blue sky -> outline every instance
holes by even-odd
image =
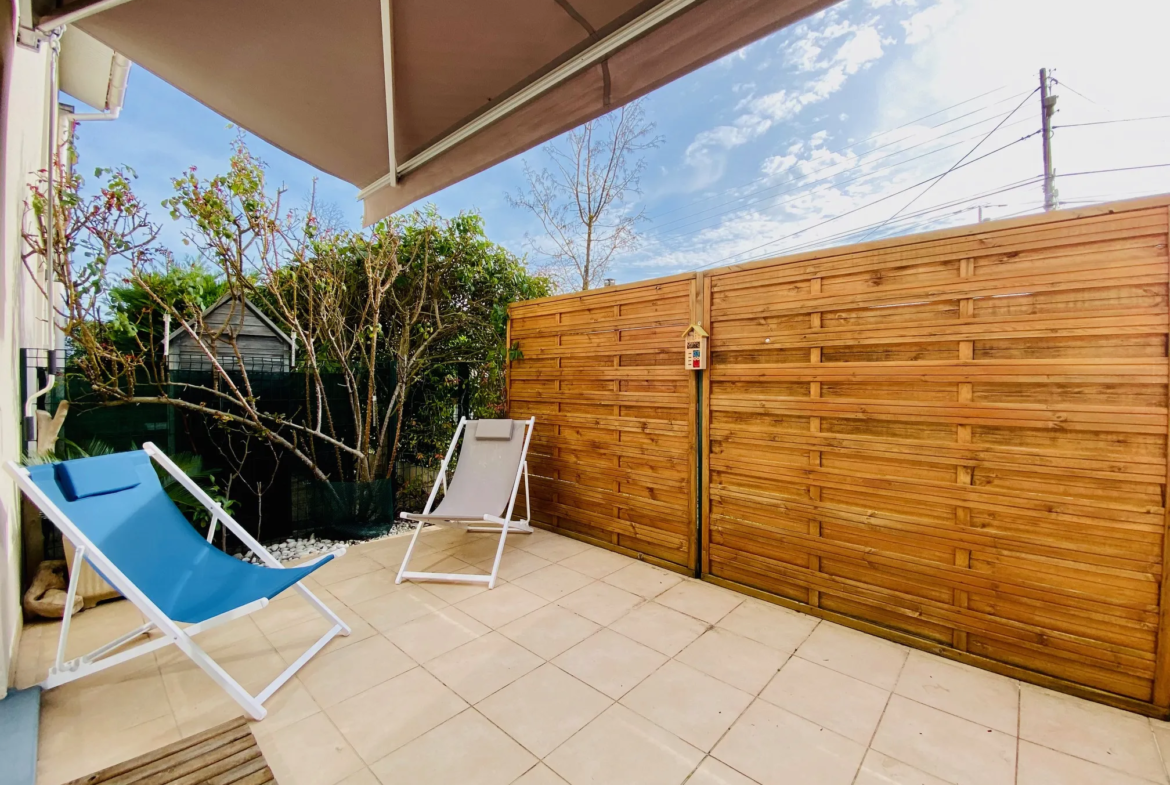
[[[627,209],[646,211],[641,246],[617,259],[612,274],[622,282],[900,233],[975,221],[981,205],[986,218],[1039,210],[1042,203],[1040,138],[1019,139],[1039,129],[1038,68],[1047,65],[1060,80],[1057,125],[1092,124],[1057,129],[1054,146],[1061,201],[1068,205],[1170,191],[1170,167],[1085,175],[1073,173],[1170,163],[1170,120],[1115,122],[1170,113],[1170,91],[1165,90],[1165,31],[1170,28],[1170,4],[1162,0],[1112,0],[1108,19],[1093,0],[847,0],[794,27],[783,30],[658,90],[646,99],[646,112],[665,142],[648,153],[641,194]],[[83,170],[126,163],[139,173],[138,192],[153,206],[170,194],[169,179],[193,164],[204,175],[223,170],[235,132],[227,121],[137,66],[131,74],[125,109],[118,122],[83,124],[77,142]],[[469,209],[484,213],[490,238],[523,255],[526,235],[540,232],[532,219],[506,203],[505,195],[524,184],[520,157],[440,192],[429,199],[446,215]],[[291,201],[303,203],[316,176],[319,200],[333,204],[354,229],[361,220],[356,189],[254,138],[250,144],[268,164],[271,184],[284,183]],[[158,208],[165,242],[182,255],[179,228]],[[539,169],[544,154],[536,149],[522,156]],[[968,153],[968,164],[934,181]]]

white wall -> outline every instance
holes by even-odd
[[[27,219],[25,206],[29,181],[46,165],[48,117],[49,47],[46,42],[37,53],[13,43],[15,26],[6,18],[0,22],[3,69],[0,85],[0,462],[18,459],[22,451],[19,352],[20,348],[50,348],[49,313],[43,296],[21,261],[22,225]],[[21,627],[19,566],[20,558],[19,497],[12,479],[0,472],[0,697],[14,675],[12,665]],[[7,15],[11,7],[6,2],[0,13]]]

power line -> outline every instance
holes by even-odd
[[[1095,105],[1099,105],[1093,100],[1064,82],[1055,77],[1052,77],[1052,81],[1061,86],[1064,87],[1079,97]]]
[[[971,155],[989,138],[996,132],[1010,116],[1023,107],[1035,92],[1033,91],[1005,118],[998,123],[991,131],[945,172],[936,178],[921,192],[917,194],[904,206],[895,213],[889,220],[892,220],[902,213],[928,192],[950,173],[960,167],[967,158]],[[1023,136],[1018,142],[1028,138]]]
[[[860,167],[863,162],[863,157],[855,160],[851,166],[816,180],[802,183],[783,191],[723,212],[697,218],[693,215],[684,218],[691,222],[684,230],[677,229],[650,233],[659,236],[672,236],[693,234],[703,231],[706,227],[693,227],[694,222],[706,222],[794,192],[799,192],[797,197],[769,205],[772,209],[794,201],[805,195],[820,190],[819,186],[831,183],[836,178]],[[977,134],[959,140],[953,143],[904,160],[871,170],[850,179],[835,184],[841,186],[870,178],[878,174],[951,149],[978,137]],[[865,162],[869,165],[897,156],[942,139],[952,134],[1001,117],[995,116],[887,155]],[[798,179],[803,180],[812,175],[838,165],[834,164],[814,170]],[[746,196],[706,209],[714,209],[744,200]],[[1030,121],[1022,120],[1006,127],[1013,127]],[[677,219],[664,225],[668,226],[685,219]],[[750,196],[770,189],[761,189]],[[782,183],[773,187],[779,187],[787,183]]]
[[[1054,130],[1059,129],[1106,125],[1121,123],[1127,123],[1148,121],[1170,119],[1170,114],[1164,115],[1108,120],[1067,124],[1054,126]]]
[[[829,151],[830,155],[844,152],[884,136],[914,125],[931,118],[1005,89],[1009,85],[1003,85],[994,89],[923,116],[897,127],[880,132],[860,141]],[[767,175],[754,179],[742,185],[724,189],[722,191],[661,212],[652,217],[660,217],[715,198],[732,191],[768,179]],[[933,130],[1010,100],[1023,94],[1019,93],[990,103],[927,129]],[[871,150],[869,154],[914,136],[899,139]]]
[[[1041,178],[1033,177],[973,196],[960,199],[903,216],[893,223],[912,222],[899,228],[904,230],[935,221],[949,216],[940,216],[923,221],[914,221],[927,215],[963,204],[983,200],[996,195],[1032,185]],[[815,247],[860,234],[885,222],[876,222],[840,233],[801,243],[738,262],[742,264]],[[963,211],[956,211],[953,215]]]
[[[905,193],[928,183],[935,181],[960,168],[972,165],[1016,144],[1028,137],[1024,137],[965,163],[957,163],[945,172],[914,184],[905,188],[867,203],[851,210],[789,235],[778,238],[747,250],[699,267],[694,269],[701,269],[768,246],[847,216]],[[892,220],[896,215],[886,221]]]
[[[1113,168],[1109,169],[1096,170],[1068,173],[1061,174],[1061,177],[1066,177],[1102,174],[1132,171],[1170,167],[1170,163],[1162,163],[1160,164],[1155,164]]]
[[[692,219],[701,213],[751,198],[767,191],[788,185],[793,182],[790,180],[770,186],[766,186],[728,200],[670,220],[658,226],[667,226]],[[1003,117],[1001,114],[982,119],[959,128],[955,129],[870,161],[870,163],[904,153],[963,131]],[[913,139],[916,135],[910,135],[892,140],[857,156],[855,164],[874,154],[892,146]],[[927,128],[926,131],[933,131],[1004,102],[1001,100]],[[799,181],[839,165],[839,163],[831,163],[817,168],[800,176]],[[853,145],[826,152],[825,155],[835,155],[862,144]],[[749,185],[768,178],[765,176],[752,181]],[[1021,94],[1017,94],[1003,100],[1012,100]],[[796,189],[790,189],[777,195],[791,192]],[[689,205],[684,205],[674,210],[684,209]],[[724,193],[735,189],[727,189]]]

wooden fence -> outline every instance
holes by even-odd
[[[537,417],[530,457],[535,521],[625,552],[645,555],[665,566],[695,568],[697,536],[694,457],[697,441],[696,380],[681,363],[681,336],[696,310],[695,276],[690,275],[516,304],[510,310],[509,341],[523,356],[509,368],[509,398],[512,417]]]
[[[1050,214],[833,250],[519,305],[513,308],[512,335],[524,357],[511,365],[512,412],[538,416],[533,508],[536,522],[695,570],[708,580],[966,662],[1145,713],[1170,714],[1170,653],[1166,562],[1170,198]],[[681,332],[693,320],[711,333],[709,369],[701,375],[683,369]],[[702,525],[694,527],[696,493]]]

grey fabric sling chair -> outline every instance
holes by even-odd
[[[511,520],[521,477],[525,483],[526,511],[531,516],[528,488],[527,453],[536,417],[527,420],[473,420],[461,418],[422,514],[401,513],[401,517],[417,523],[396,580],[397,584],[407,580],[486,584],[489,589],[495,586],[507,534],[511,532],[531,534],[529,519]],[[464,527],[469,531],[499,533],[499,542],[490,575],[408,571],[408,566],[420,532],[427,523]],[[454,475],[448,484],[447,473],[462,433],[463,441]],[[434,502],[441,486],[445,494],[436,508]]]

